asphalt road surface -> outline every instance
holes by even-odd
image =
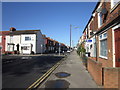
[[[36,55],[38,56],[3,56],[2,61],[2,88],[27,88],[34,82],[39,78],[49,69],[55,64],[63,58],[63,56],[42,56]]]

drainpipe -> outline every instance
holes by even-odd
[[[96,62],[97,60],[97,50],[98,52],[97,47],[97,37],[95,33],[95,37],[96,49]]]

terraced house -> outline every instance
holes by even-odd
[[[16,29],[12,27],[12,29],[11,27],[9,33],[5,34],[5,41],[1,44],[5,44],[3,46],[5,47],[4,51],[6,52],[4,53],[13,53],[11,54],[18,53],[24,54],[39,53],[43,53],[44,49],[43,51],[44,48],[40,46],[43,46],[44,44],[44,43],[41,31],[39,30],[16,30]],[[3,32],[5,32],[4,30]]]
[[[98,85],[103,85],[104,87],[111,88],[120,88],[119,82],[120,78],[120,68],[116,68],[119,67],[120,67],[120,1],[118,0],[109,0],[109,2],[107,2],[104,0],[100,0],[100,2],[98,2],[95,8],[92,13],[91,17],[88,22],[83,32],[84,42],[84,46],[86,50],[86,52],[90,55],[86,55],[89,56],[88,63],[88,67],[87,65],[88,70],[91,74]]]

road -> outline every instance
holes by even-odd
[[[56,63],[62,59],[64,57],[62,56],[44,56],[36,55],[38,56],[34,55],[36,56],[12,56],[6,57],[8,56],[3,56],[2,61],[2,88],[26,88],[28,87],[39,78],[49,69]]]

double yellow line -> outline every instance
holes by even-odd
[[[57,63],[44,74],[36,81],[25,90],[28,90],[32,88],[37,88],[49,75],[61,64],[64,59],[65,61],[65,58],[64,58]]]

